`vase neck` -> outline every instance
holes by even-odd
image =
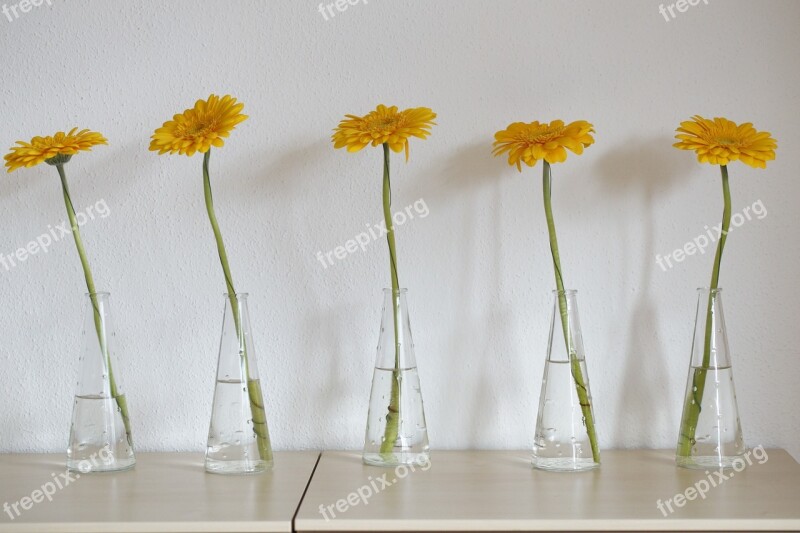
[[[698,295],[691,365],[696,368],[727,368],[731,366],[731,361],[722,301],[722,289],[699,288]]]
[[[376,367],[390,369],[406,369],[416,367],[406,296],[406,288],[395,291],[391,289],[384,289],[384,302],[383,306]]]
[[[551,323],[548,354],[548,360],[552,362],[569,362],[573,359],[583,360],[585,356],[577,302],[577,290],[554,291],[552,293],[552,304]]]

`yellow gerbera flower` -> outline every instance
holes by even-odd
[[[739,125],[725,118],[719,117],[710,120],[697,115],[690,121],[682,122],[678,129],[676,137],[680,142],[673,144],[676,148],[696,151],[699,162],[715,165],[726,165],[732,161],[740,161],[752,167],[761,168],[766,168],[766,161],[774,160],[777,141],[771,137],[770,132],[758,132],[750,122]]]
[[[557,163],[564,162],[567,157],[566,148],[578,155],[582,154],[584,148],[594,143],[594,138],[589,134],[594,133],[593,125],[585,121],[576,121],[566,125],[560,120],[554,120],[548,124],[535,121],[529,124],[520,122],[512,123],[504,130],[496,132],[493,154],[497,156],[508,152],[508,164],[517,167],[521,172],[521,162],[531,167],[536,165],[537,161],[543,159],[549,163]]]
[[[17,141],[16,145],[10,148],[10,153],[4,156],[5,164],[9,173],[21,167],[32,167],[44,162],[52,163],[57,162],[64,163],[68,161],[71,156],[81,151],[90,151],[93,146],[107,144],[107,140],[99,133],[86,129],[79,131],[74,127],[69,133],[59,132],[52,136],[44,137],[35,137],[29,142]]]
[[[220,147],[224,145],[223,138],[227,138],[235,127],[248,118],[242,111],[244,104],[238,103],[236,98],[226,95],[221,98],[217,95],[211,94],[207,100],[198,100],[194,107],[174,116],[172,120],[164,123],[162,127],[157,129],[151,138],[150,151],[158,151],[160,155],[167,153],[191,156],[196,152],[207,153],[211,146]]]
[[[437,115],[431,109],[423,107],[411,108],[401,111],[395,106],[389,107],[380,104],[375,110],[362,117],[348,114],[340,123],[332,137],[335,149],[347,147],[348,152],[357,152],[370,144],[374,147],[386,144],[395,152],[405,151],[407,161],[409,154],[409,137],[416,137],[425,140],[430,133],[430,127],[437,124],[433,121]]]

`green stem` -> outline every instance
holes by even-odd
[[[560,315],[563,333],[567,351],[569,355],[571,370],[592,452],[593,460],[599,464],[600,457],[590,399],[580,365],[580,361],[575,351],[571,337],[565,292],[556,232],[551,203],[551,186],[552,180],[550,163],[543,161],[544,166],[543,175],[543,183],[544,203],[549,235],[549,239],[555,274]]]
[[[272,461],[272,455],[260,382],[250,377],[247,349],[247,345],[244,335],[240,308],[237,294],[233,285],[229,264],[221,232],[214,211],[209,169],[210,150],[204,154],[203,166],[204,192],[206,207],[217,245],[219,257],[223,270],[232,311],[243,364],[245,377],[248,385],[248,392],[255,434],[260,458],[266,461]]]
[[[693,446],[696,441],[696,430],[702,408],[702,403],[707,374],[709,369],[711,356],[711,342],[713,331],[713,305],[718,287],[721,262],[730,226],[731,216],[731,196],[730,192],[728,170],[726,165],[721,165],[722,184],[724,201],[724,207],[722,221],[722,231],[718,242],[712,274],[706,317],[703,359],[701,367],[694,369],[693,376],[692,395],[687,396],[683,412],[677,455],[689,458]]]
[[[380,450],[386,460],[390,460],[390,456],[399,432],[400,406],[400,360],[399,311],[400,299],[394,231],[391,208],[390,159],[390,150],[388,144],[383,144],[384,165],[383,178],[383,208],[386,227],[390,259],[392,291],[392,305],[394,325],[395,355],[394,366],[391,385],[390,402],[388,407],[384,437]]]
[[[70,195],[66,176],[63,164],[56,165],[60,177],[65,204],[73,236],[82,266],[89,295],[93,309],[93,314],[96,333],[104,361],[108,370],[110,394],[115,400],[118,406],[126,432],[129,445],[133,446],[132,436],[126,400],[124,395],[119,394],[114,376],[109,352],[106,340],[104,318],[100,311],[94,282],[87,256],[80,233],[72,200]]]

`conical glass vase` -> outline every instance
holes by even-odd
[[[728,468],[746,452],[739,416],[732,370],[731,358],[722,304],[722,289],[704,289],[698,289],[698,299],[691,359],[684,399],[684,405],[676,452],[676,462],[678,466],[697,469]]]
[[[429,460],[429,445],[420,382],[411,333],[406,297],[406,289],[399,289],[396,293],[391,289],[384,289],[384,301],[377,355],[371,392],[363,456],[364,463],[379,466],[397,466],[403,464],[427,464]]]
[[[578,311],[576,290],[553,291],[553,302],[547,355],[543,376],[532,459],[533,467],[544,470],[572,472],[588,470],[600,467],[600,457],[595,428],[595,421],[581,328]]]
[[[126,399],[122,389],[120,372],[115,357],[114,332],[109,310],[109,293],[86,294],[83,331],[83,349],[79,361],[79,375],[74,400],[67,459],[67,469],[83,473],[123,471],[132,468],[136,463],[130,425],[130,419]]]
[[[205,464],[206,471],[211,473],[236,475],[261,473],[273,466],[273,458],[262,392],[256,362],[247,303],[247,294],[225,295],[225,307],[211,420],[209,430]]]

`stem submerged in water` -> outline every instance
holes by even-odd
[[[204,154],[203,167],[204,189],[205,201],[209,219],[213,230],[225,279],[241,353],[248,390],[254,431],[256,435],[260,459],[267,461],[272,461],[272,455],[263,399],[259,380],[250,379],[247,345],[244,335],[239,302],[233,284],[226,251],[214,210],[209,171],[210,150]]]
[[[79,254],[86,283],[93,310],[95,328],[102,355],[108,370],[110,395],[118,405],[127,436],[128,444],[132,447],[133,443],[129,417],[126,400],[123,396],[119,394],[114,376],[106,339],[105,322],[99,308],[97,294],[87,256],[80,233],[72,200],[70,194],[63,163],[56,165],[61,181],[63,195],[70,224],[77,250]]]
[[[564,286],[555,226],[551,203],[551,167],[547,161],[543,161],[544,166],[543,173],[543,187],[545,211],[547,220],[551,252],[555,273],[559,310],[564,338],[570,361],[571,370],[591,447],[593,459],[596,463],[600,463],[600,457],[591,405],[580,364],[574,349],[569,328],[569,323],[566,296]]]
[[[400,300],[394,230],[391,209],[390,156],[390,150],[388,144],[383,144],[384,163],[383,180],[383,208],[387,234],[387,241],[389,249],[392,287],[392,302],[395,350],[395,356],[391,387],[390,400],[387,410],[385,434],[379,450],[385,460],[391,460],[391,454],[399,432],[400,406],[400,336],[399,312]]]
[[[711,339],[713,332],[713,304],[719,282],[721,261],[731,221],[731,196],[730,192],[728,170],[726,165],[721,165],[721,169],[724,205],[722,221],[722,229],[716,252],[715,260],[713,268],[706,317],[703,359],[701,367],[693,370],[693,394],[687,397],[683,412],[677,452],[679,456],[687,457],[691,456],[691,450],[696,440],[696,430],[702,408],[702,403],[707,374],[711,356]]]

